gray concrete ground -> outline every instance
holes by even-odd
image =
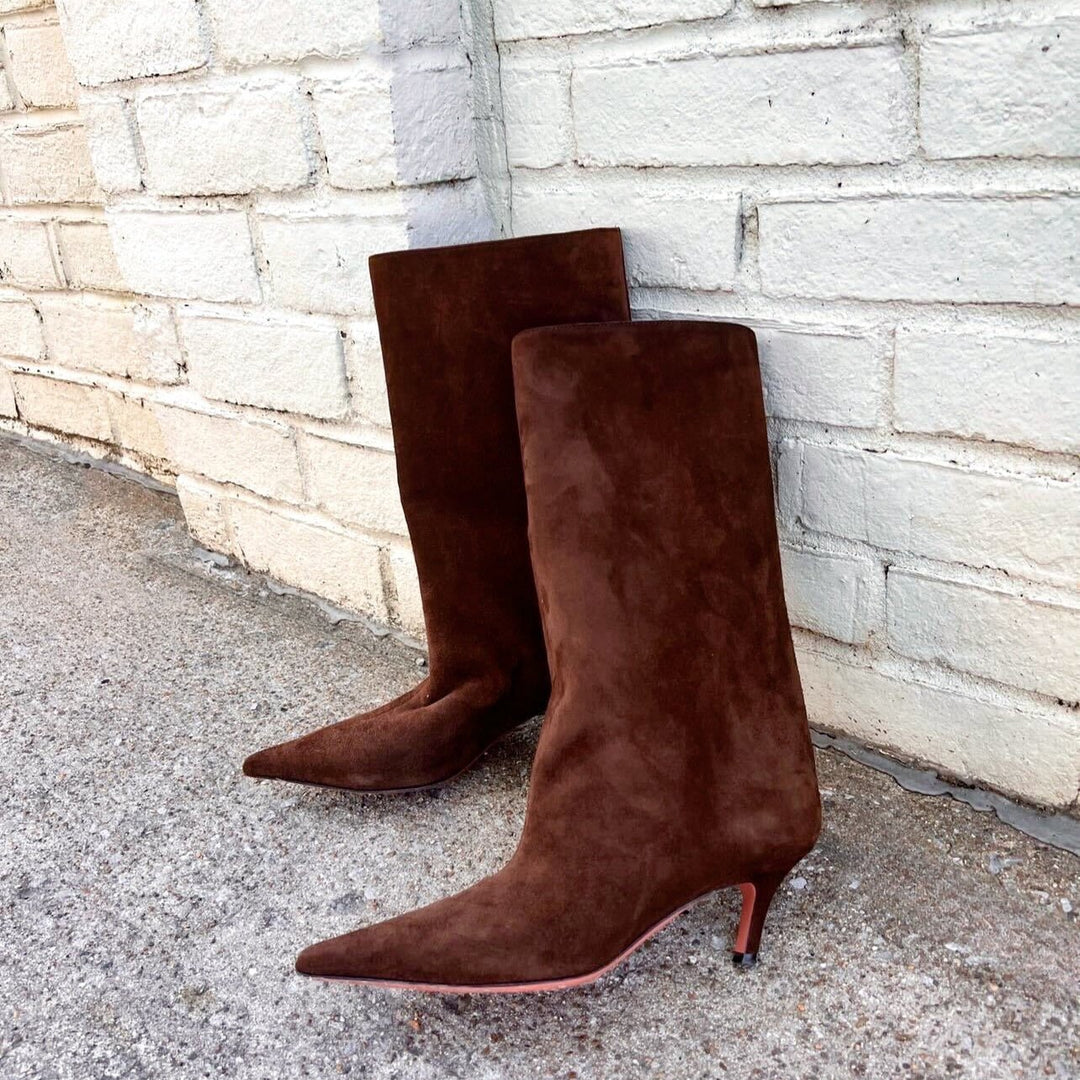
[[[0,934],[0,1073],[1,1077],[401,1077],[996,1077],[1080,1076],[1080,863],[954,801],[907,794],[890,779],[828,751],[819,754],[826,809],[825,835],[773,905],[760,969],[740,974],[727,961],[737,901],[734,892],[706,901],[593,988],[524,998],[439,998],[322,984],[292,974],[293,956],[305,944],[437,898],[498,867],[512,849],[522,817],[535,726],[505,744],[463,780],[435,795],[371,798],[248,781],[238,770],[244,752],[385,699],[418,677],[415,653],[352,624],[335,626],[306,601],[277,595],[259,578],[211,567],[196,557],[173,498],[0,441]]]

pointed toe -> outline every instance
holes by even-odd
[[[393,939],[393,927],[390,923],[378,924],[319,942],[304,949],[296,958],[295,969],[301,975],[326,979],[345,979],[358,982],[391,982],[409,979],[409,950],[397,941],[387,948],[388,938]],[[385,928],[390,925],[389,934]]]
[[[268,779],[282,779],[278,759],[278,747],[270,747],[249,755],[243,762],[242,768],[243,774],[251,778]]]
[[[340,977],[339,966],[334,963],[336,949],[331,948],[333,939],[307,947],[301,951],[295,960],[295,969],[298,974],[314,977]]]

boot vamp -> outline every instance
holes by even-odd
[[[498,736],[529,717],[509,714],[497,688],[478,681],[466,683],[440,696],[429,678],[411,691],[376,710],[354,716],[254,754],[244,762],[244,772],[250,776],[370,791],[405,789],[440,783],[468,767]]]
[[[664,915],[654,913],[651,892],[628,867],[595,865],[584,888],[579,869],[563,866],[555,852],[547,859],[533,855],[529,859],[515,858],[505,869],[461,893],[402,916],[319,943],[302,952],[296,970],[309,975],[461,989],[517,985],[567,980],[591,974],[617,958]]]

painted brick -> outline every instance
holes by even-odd
[[[7,81],[0,70],[0,112],[7,112],[15,109],[15,102]]]
[[[71,287],[109,291],[124,291],[126,286],[117,262],[108,226],[103,222],[59,222],[56,227],[66,277]]]
[[[406,535],[407,528],[398,491],[395,460],[392,454],[330,439],[305,437],[302,449],[307,465],[305,472],[308,483],[309,500],[334,518],[375,531]]]
[[[189,531],[195,539],[209,550],[221,552],[234,553],[234,547],[228,524],[228,507],[229,497],[226,490],[199,481],[191,477],[181,475],[176,478],[177,492]]]
[[[664,191],[662,185],[633,181],[598,183],[570,190],[522,183],[515,190],[513,209],[514,233],[518,235],[597,226],[622,226],[626,249],[627,271],[632,285],[712,289],[732,288],[736,273],[736,243],[739,220],[739,201],[734,196],[704,196],[678,190]]]
[[[202,214],[113,211],[109,217],[113,245],[122,274],[130,287],[137,292],[188,299],[247,302],[259,300],[260,294],[247,215],[241,211]]]
[[[103,191],[114,193],[138,190],[142,184],[141,171],[135,143],[134,128],[130,106],[125,99],[113,96],[89,96],[83,95],[79,107],[80,118],[84,121],[91,157],[97,180]]]
[[[15,204],[38,203],[92,203],[100,201],[101,194],[95,179],[85,133],[82,127],[69,125],[56,127],[24,127],[5,131],[0,137],[0,152],[10,201]]]
[[[293,79],[272,82],[235,85],[220,89],[197,88],[148,92],[138,97],[136,111],[146,156],[148,185],[165,195],[243,194],[254,190],[284,191],[303,186],[310,181],[312,166],[305,141],[298,84]]]
[[[263,571],[288,584],[327,598],[336,603],[383,621],[387,618],[378,546],[369,540],[343,530],[333,529],[310,517],[283,513],[275,508],[267,508],[241,500],[230,501],[228,510],[232,532],[238,553],[252,569]]]
[[[105,392],[92,386],[32,374],[16,372],[12,375],[20,418],[32,427],[40,427],[103,442],[112,441],[112,431]]]
[[[325,150],[331,182],[338,187],[360,189],[389,187],[397,176],[390,66],[378,65],[358,69],[344,79],[315,86],[312,96]]]
[[[470,178],[476,175],[477,165],[470,74],[466,66],[453,66],[444,68],[407,67],[394,73],[393,94],[398,183],[410,185],[423,185]],[[335,181],[335,162],[328,145],[328,166],[332,181]]]
[[[1033,477],[994,474],[895,455],[807,444],[802,447],[802,478],[797,515],[808,529],[868,542],[882,548],[976,566],[983,565],[1070,585],[1080,577],[1080,547],[1075,540],[1080,517],[1080,484]],[[800,452],[798,447],[785,447],[781,456]]]
[[[164,437],[157,414],[151,405],[137,398],[118,394],[110,394],[107,399],[115,441],[123,448],[155,463],[158,468],[164,467],[168,455]]]
[[[212,317],[180,314],[179,322],[191,386],[203,395],[213,399],[323,417],[340,417],[347,411],[348,400],[341,333],[326,322],[257,318]]]
[[[358,416],[363,420],[379,426],[389,428],[391,423],[385,376],[377,325],[373,319],[350,323],[346,351],[353,406]]]
[[[207,62],[195,0],[76,0],[56,0],[65,34],[65,42],[70,60],[80,82],[90,86],[139,77],[172,74],[201,67]]]
[[[888,623],[890,647],[914,659],[936,662],[989,679],[1071,701],[1080,701],[1080,607],[1037,601],[1000,591],[893,569],[888,577]]]
[[[47,230],[44,223],[8,218],[0,220],[0,284],[30,287],[49,288],[59,287],[62,283],[58,275]]]
[[[462,36],[462,14],[459,0],[380,0],[380,18],[384,47],[391,50],[401,50],[416,44],[439,42],[460,43]]]
[[[799,667],[811,722],[899,753],[903,757],[936,765],[952,775],[1054,807],[1064,807],[1074,800],[1080,778],[1080,747],[1076,722],[1062,710],[1030,711],[1004,702],[978,699],[923,684],[899,680],[872,669],[852,667],[810,651],[800,651]]]
[[[897,334],[894,374],[895,423],[901,430],[937,433],[1015,443],[1049,451],[1080,452],[1080,395],[1076,388],[1079,341],[1057,342],[1025,337],[985,337],[974,334],[901,332]]]
[[[180,356],[171,314],[163,305],[148,305],[75,294],[42,297],[40,305],[51,361],[63,366],[149,382],[172,383],[178,380]]]
[[[40,359],[44,354],[45,347],[41,323],[34,305],[27,300],[0,300],[0,355],[33,360]]]
[[[451,184],[429,184],[398,189],[398,193],[407,223],[409,247],[425,247],[480,242],[498,238],[501,234],[492,214],[491,191],[484,186],[477,177]]]
[[[890,300],[1080,304],[1080,201],[1065,197],[1006,199],[917,198],[851,199],[828,203],[764,203],[759,206],[760,265],[763,290],[770,295]]]
[[[280,304],[301,310],[350,314],[373,314],[374,309],[367,263],[370,254],[407,247],[408,237],[404,220],[392,218],[368,218],[355,216],[311,219],[266,218],[261,220],[263,251],[268,262],[275,300]]]
[[[3,29],[8,52],[9,73],[14,79],[20,97],[26,107],[61,107],[74,105],[78,88],[67,55],[59,26],[54,24],[34,25],[12,24]]]
[[[294,438],[291,430],[282,424],[249,421],[235,416],[215,415],[167,406],[159,406],[156,411],[170,459],[175,463],[178,472],[194,474],[225,483],[232,483],[269,498],[295,503],[302,501],[302,487]]]
[[[477,172],[469,77],[466,67],[397,69],[392,74],[388,65],[355,71],[346,79],[316,87],[313,98],[326,153],[329,176],[333,186],[349,189],[385,188],[395,183],[413,185],[468,178]]]
[[[357,54],[381,39],[380,6],[377,0],[325,0],[315,5],[298,4],[293,0],[266,0],[256,5],[247,0],[204,0],[204,6],[213,24],[217,57],[225,63],[247,65],[273,61],[296,60],[309,55],[337,58]]]
[[[0,14],[5,14],[18,11],[36,9],[52,5],[53,0],[0,0]]]
[[[576,0],[553,0],[540,4],[527,0],[495,0],[494,9],[496,37],[500,40],[553,37],[607,30],[624,29],[670,22],[677,23],[702,18],[718,18],[730,10],[735,0],[599,0],[586,4]]]
[[[1022,26],[950,37],[929,37],[920,45],[920,131],[925,152],[931,157],[948,158],[981,156],[1050,157],[1080,157],[1080,126],[1075,121],[1076,102],[1080,97],[1080,23],[1063,21],[1040,27]]]
[[[586,164],[653,166],[850,163],[896,161],[907,154],[914,137],[905,98],[907,93],[900,49],[891,45],[856,49],[831,49],[576,69],[573,80],[573,112],[579,160]]]
[[[0,417],[7,418],[17,418],[17,407],[11,373],[5,368],[0,365]]]
[[[875,427],[884,408],[887,374],[871,340],[857,335],[825,333],[809,330],[755,326],[768,415],[861,428]]]
[[[872,634],[882,628],[884,577],[881,566],[869,560],[817,551],[798,550],[787,547],[782,549],[784,585],[790,619],[793,624],[844,642],[859,644],[867,642]]]
[[[426,641],[426,632],[419,579],[414,558],[407,543],[394,543],[389,546],[389,567],[393,588],[393,596],[390,602],[390,616],[392,623],[420,641]]]
[[[569,68],[514,67],[504,61],[501,81],[508,162],[511,167],[545,168],[569,161],[573,154],[573,134],[571,124]]]

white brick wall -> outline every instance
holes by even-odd
[[[248,217],[242,210],[197,214],[157,212],[115,212],[109,218],[114,246],[121,272],[132,289],[146,294],[213,301],[251,302],[259,299],[260,294]]]
[[[734,0],[600,0],[587,4],[572,0],[551,0],[540,5],[527,0],[499,0],[495,5],[495,28],[499,39],[540,38],[628,28],[718,16],[728,13]]]
[[[14,217],[0,218],[0,284],[28,287],[52,288],[60,285],[57,264],[47,230],[44,223]]]
[[[12,379],[10,372],[5,367],[0,367],[0,418],[15,418],[17,414],[17,408]]]
[[[41,299],[38,304],[43,319],[49,359],[62,366],[148,382],[167,383],[176,382],[181,357],[170,312],[163,306],[68,293]]]
[[[573,155],[573,135],[569,66],[563,62],[552,66],[516,66],[507,61],[502,68],[502,90],[509,166],[513,167],[544,168],[568,161]]]
[[[1080,628],[1080,606],[1032,600],[1018,593],[975,587],[970,584],[893,570],[888,579],[888,613],[890,641],[898,652],[916,659],[931,661],[1010,685],[1073,701],[1080,700],[1080,653],[1074,647]]]
[[[4,27],[4,40],[7,48],[9,72],[16,85],[20,99],[25,107],[62,107],[74,105],[77,89],[58,24],[52,22],[41,24],[17,24]]]
[[[367,260],[375,252],[407,246],[407,232],[402,219],[352,216],[301,219],[269,217],[261,220],[263,247],[275,300],[284,306],[301,310],[335,313],[374,313]]]
[[[635,177],[605,176],[602,183],[581,187],[573,183],[552,187],[542,181],[525,180],[515,188],[514,209],[515,233],[526,234],[558,230],[621,225],[625,230],[627,269],[632,284],[711,289],[729,289],[735,281],[740,203],[736,197],[702,195],[680,184],[669,185]]]
[[[342,338],[334,324],[318,320],[217,317],[182,313],[179,320],[191,387],[207,398],[327,418],[343,416],[348,405]]]
[[[136,97],[136,115],[146,157],[147,185],[154,191],[166,195],[234,194],[255,190],[284,191],[307,185],[313,166],[305,140],[300,89],[296,79],[275,79],[227,86],[177,90],[152,88]]]
[[[845,333],[822,333],[809,328],[790,329],[752,323],[757,335],[767,411],[770,416],[865,428],[875,427],[883,412],[886,392],[887,370],[879,345],[872,337]]]
[[[1079,125],[1080,19],[1073,0],[1007,6],[995,0],[916,4],[735,0],[494,0],[491,26],[475,4],[463,21],[456,0],[265,0],[61,0],[0,0],[0,29],[8,56],[0,102],[0,428],[70,440],[176,482],[192,530],[205,543],[294,584],[420,635],[423,611],[395,480],[387,402],[366,262],[378,250],[597,225],[622,225],[638,314],[736,319],[757,329],[777,476],[786,588],[813,720],[976,782],[1080,812],[1080,627],[1080,266]]]
[[[907,672],[888,673],[879,669],[859,667],[804,649],[799,656],[804,692],[811,715],[832,717],[836,727],[857,738],[915,760],[933,762],[949,774],[962,779],[973,778],[1020,797],[1056,806],[1069,805],[1074,801],[1080,756],[1075,720],[1059,710],[1026,707],[994,694],[976,697],[914,678]]]
[[[1046,25],[1010,27],[999,30],[929,38],[920,49],[920,128],[922,143],[929,157],[946,158],[996,156],[1019,157],[1080,157],[1080,126],[1075,119],[1075,105],[1080,89],[1080,22],[1064,20]]]
[[[297,4],[288,0],[266,0],[256,5],[247,0],[205,0],[204,6],[212,21],[218,57],[227,64],[252,65],[267,61],[297,60],[310,55],[333,57],[348,56],[377,43],[381,37],[379,4],[374,0],[327,0],[315,5]]]
[[[783,574],[790,620],[795,625],[843,642],[862,645],[883,628],[884,572],[880,563],[863,558],[812,550],[802,550],[785,547],[782,551]]]
[[[396,468],[393,455],[329,439],[309,437],[304,440],[302,452],[306,462],[305,470],[311,502],[339,520],[360,525],[369,530],[404,535],[407,531],[397,487]]]
[[[260,505],[244,499],[229,503],[229,522],[235,545],[249,567],[269,573],[287,583],[315,593],[384,621],[388,616],[380,560],[380,548],[375,542],[314,516],[284,513],[277,507]]]
[[[0,135],[0,157],[4,162],[4,179],[9,202],[13,204],[46,203],[63,203],[82,204],[96,202],[100,194],[95,180],[85,133],[80,125],[34,125],[9,128]]]
[[[59,0],[57,8],[60,15],[69,57],[80,83],[92,86],[134,77],[167,75],[203,66],[207,60],[196,0]]]
[[[1076,543],[1080,511],[1080,485],[1070,481],[989,472],[938,461],[806,443],[783,451],[801,456],[801,481],[795,499],[795,512],[802,526],[811,531],[868,543],[880,549],[973,566],[987,566],[1039,580],[1074,585],[1080,578],[1080,547]]]
[[[1080,453],[1080,397],[1076,385],[1080,340],[1048,341],[1030,337],[908,331],[904,330],[897,336],[895,366],[895,412],[897,428],[907,431],[949,434],[964,438],[1000,441],[1052,451]]]
[[[205,413],[164,405],[156,411],[169,455],[180,472],[237,485],[265,497],[295,504],[302,501],[302,488],[294,432],[286,425],[276,422],[248,420],[239,415]]]
[[[67,282],[74,288],[116,292],[126,291],[126,285],[117,261],[109,228],[103,221],[66,221],[57,223],[56,232]]]
[[[387,402],[367,268],[371,253],[415,244],[460,241],[492,235],[494,213],[479,182],[478,129],[490,162],[502,154],[473,105],[473,69],[457,0],[330,0],[316,10],[288,0],[258,6],[229,0],[63,0],[55,10],[48,2],[2,0],[0,28],[8,55],[0,139],[0,397],[6,429],[66,434],[84,449],[123,460],[178,483],[193,519],[216,515],[215,543],[295,583],[417,631],[419,603],[394,476]],[[276,516],[309,552],[252,554],[273,542]],[[367,569],[346,586],[332,580],[360,552]]]
[[[890,45],[871,48],[815,50],[811,52],[621,64],[613,67],[575,69],[573,80],[573,115],[579,159],[586,165],[666,166],[846,163],[896,161],[907,153],[914,134],[905,100],[906,88],[899,47]]]
[[[136,191],[142,186],[142,176],[135,143],[133,109],[128,99],[110,94],[84,95],[80,99],[80,115],[85,124],[91,157],[97,180],[102,190],[109,193]]]
[[[102,442],[111,441],[112,430],[105,393],[87,384],[52,379],[26,373],[15,372],[12,377],[19,417],[29,425]]]
[[[34,305],[29,300],[18,298],[0,300],[0,355],[35,360],[43,357],[45,347],[40,318]]]
[[[763,203],[759,211],[761,282],[767,295],[929,302],[950,301],[972,303],[1005,302],[1052,305],[1080,303],[1080,199],[1063,195],[1054,197],[1002,198],[929,197],[852,199],[823,202]]]

